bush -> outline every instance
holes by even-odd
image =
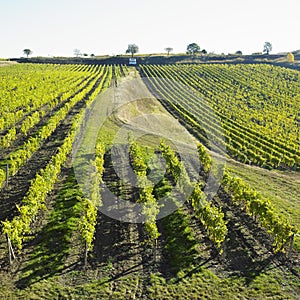
[[[289,63],[293,63],[294,61],[294,55],[292,53],[288,53],[287,58],[287,59]]]

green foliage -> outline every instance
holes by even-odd
[[[189,225],[190,221],[190,216],[185,214],[180,208],[163,219],[163,225],[166,232],[166,245],[164,251],[173,272],[176,274],[181,270],[188,269],[195,263],[195,259],[199,256],[198,244],[195,236]]]
[[[79,223],[79,227],[78,227],[81,234],[81,236],[84,242],[86,242],[87,246],[89,250],[92,250],[93,246],[93,242],[95,230],[97,214],[97,209],[95,205],[89,200],[87,199],[83,199],[81,203],[82,209],[82,215]]]
[[[101,183],[102,181],[102,177],[104,170],[104,162],[105,148],[104,144],[100,143],[97,143],[95,150],[95,164],[100,180]]]
[[[71,151],[74,134],[72,131],[66,138],[63,144],[59,149],[59,152],[54,156],[45,169],[41,170],[40,172],[31,183],[30,187],[26,195],[22,201],[22,205],[17,207],[20,214],[13,218],[12,222],[6,221],[3,222],[3,233],[8,235],[10,237],[12,244],[17,246],[20,251],[25,234],[30,233],[30,226],[41,209],[45,209],[45,202],[47,194],[52,190],[60,172],[60,168],[67,158],[67,154]]]
[[[147,166],[144,160],[143,154],[141,149],[138,145],[137,143],[132,141],[130,144],[130,153],[132,166],[136,174],[141,177],[145,177],[146,175],[147,170]]]
[[[224,215],[222,211],[208,203],[204,194],[201,189],[201,184],[196,184],[192,193],[189,199],[195,211],[196,215],[206,229],[209,237],[219,248],[221,244],[225,239],[227,234],[227,230],[226,223],[224,220]],[[176,183],[177,180],[179,185],[183,191],[187,186],[191,185],[189,178],[183,165],[179,160],[176,155],[174,151],[162,140],[160,144],[160,149],[164,158],[165,158],[167,166],[167,170],[173,177]],[[204,168],[205,172],[209,171],[211,167],[211,159],[209,155],[201,144],[198,145],[198,150],[200,161]],[[186,178],[188,180],[182,180],[182,178]]]
[[[185,168],[183,164],[178,158],[172,148],[168,145],[166,143],[163,139],[160,143],[160,150],[164,159],[165,159],[167,168],[167,174],[171,175],[173,180],[176,185],[177,183],[180,190],[180,191],[184,193],[188,192],[191,186],[191,183]]]
[[[6,148],[10,146],[12,141],[14,141],[16,138],[16,129],[17,128],[13,127],[12,128],[8,130],[7,134],[3,136],[1,136],[0,141],[0,146],[4,148]]]
[[[206,200],[206,196],[202,191],[202,183],[196,184],[192,193],[188,200],[191,204],[194,210],[197,217],[205,228],[207,232],[209,239],[215,243],[218,249],[224,241],[226,237],[228,231],[227,229],[226,222],[224,219],[224,213],[218,208],[214,206]]]
[[[112,68],[107,68],[105,75],[103,77],[104,68],[100,68],[100,70],[96,69],[89,73],[87,73],[89,81],[87,85],[84,81],[80,83],[80,85],[75,86],[71,86],[68,91],[63,93],[60,96],[60,100],[66,100],[65,105],[55,112],[44,126],[41,127],[36,135],[31,137],[19,148],[14,152],[10,154],[10,168],[12,175],[16,173],[20,167],[24,165],[34,152],[38,150],[44,140],[48,138],[56,129],[61,122],[67,115],[72,108],[80,101],[86,98],[87,105],[91,102],[103,87],[103,83],[106,78],[107,72]],[[35,112],[22,123],[21,130],[25,135],[29,128],[35,125],[39,120],[39,113]],[[9,146],[16,136],[16,130],[13,126],[1,140],[5,147]],[[77,89],[81,90],[79,93]],[[94,92],[90,92],[94,89]],[[98,83],[101,78],[102,80]]]
[[[210,156],[203,145],[199,143],[197,146],[199,157],[200,164],[201,164],[205,173],[207,173],[209,172],[211,168],[212,160]]]
[[[6,179],[6,175],[5,171],[0,168],[0,189],[2,187]]]
[[[28,59],[28,56],[32,54],[33,53],[32,50],[31,50],[27,48],[23,50],[23,52],[27,57]]]
[[[148,234],[151,241],[155,240],[160,236],[156,223],[156,217],[159,212],[159,209],[155,198],[153,194],[153,185],[151,181],[147,177],[147,165],[145,162],[145,158],[142,151],[140,146],[130,138],[130,153],[131,163],[134,171],[137,176],[138,185],[140,190],[139,194],[139,198],[137,202],[143,204],[142,213],[145,218],[145,228]]]
[[[153,190],[153,194],[156,199],[158,199],[162,198],[167,195],[172,191],[172,188],[169,182],[166,177],[164,177],[154,186]]]
[[[27,129],[28,123],[36,122],[37,113],[43,114],[43,111],[49,108],[52,109],[60,103],[66,100],[79,89],[85,86],[87,81],[94,76],[95,69],[88,67],[74,67],[70,65],[55,65],[45,64],[41,65],[35,64],[28,64],[24,65],[16,64],[7,69],[1,68],[0,71],[1,76],[0,91],[0,104],[3,108],[0,119],[0,130],[4,129],[8,129],[24,119],[23,129]],[[34,119],[26,122],[26,117]]]
[[[188,45],[187,48],[186,53],[192,55],[193,55],[199,52],[200,50],[200,48],[198,44],[196,43],[192,43]]]
[[[224,220],[224,213],[218,208],[214,206],[210,203],[207,203],[203,208],[198,210],[196,213],[204,227],[206,228],[208,235],[208,236],[219,248],[225,239],[228,231],[226,226],[226,222]]]
[[[2,221],[3,227],[2,232],[10,237],[11,243],[21,251],[23,240],[26,234],[30,233],[31,225],[34,221],[38,213],[41,209],[45,209],[45,201],[48,193],[52,190],[60,172],[60,170],[72,148],[73,142],[75,138],[75,134],[78,123],[82,123],[85,112],[84,107],[73,119],[71,128],[62,145],[58,149],[57,154],[55,154],[45,168],[39,172],[31,183],[30,187],[26,195],[22,201],[22,205],[18,206],[19,214],[10,221]],[[73,106],[84,98],[86,98],[86,103],[88,107],[102,88],[107,75],[110,68],[107,68],[105,74],[103,68],[98,72],[90,82],[88,95],[83,91],[78,93],[50,119],[46,125],[41,129],[36,137],[31,137],[23,146],[10,156],[12,173],[15,173],[22,164],[24,164],[31,154],[37,150],[42,140],[47,138],[55,129],[60,122],[67,114]],[[97,172],[92,179],[91,200],[83,203],[83,215],[81,225],[81,231],[86,242],[90,246],[94,228],[95,209],[91,208],[90,202],[92,203],[94,206],[102,203],[96,202],[100,199],[99,194],[99,185],[101,181],[101,176]],[[100,164],[101,158],[99,154],[101,147],[97,147],[96,151],[98,155],[98,161],[93,163],[103,170]],[[97,81],[98,82],[94,89],[93,88]],[[91,230],[90,234],[86,231]],[[92,222],[89,224],[86,222]]]
[[[32,115],[27,117],[22,124],[20,130],[23,134],[27,135],[28,130],[38,123],[40,120],[40,116],[44,115],[38,111],[37,111],[32,114]]]
[[[251,216],[253,216],[258,219],[260,223],[274,238],[274,251],[277,252],[279,251],[284,252],[286,251],[291,236],[297,233],[297,229],[292,226],[284,219],[277,214],[275,209],[271,203],[270,199],[264,199],[257,191],[252,188],[240,178],[231,176],[229,172],[225,169],[222,184],[227,192],[231,195],[233,203],[240,206]]]
[[[269,52],[273,51],[272,50],[272,44],[269,42],[265,42],[264,46],[263,53],[266,53],[268,56]]]
[[[139,49],[137,45],[133,44],[129,44],[127,49],[126,52],[126,53],[130,53],[132,56],[133,58],[133,55],[139,51]]]

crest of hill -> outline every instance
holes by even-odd
[[[161,65],[168,64],[213,63],[222,63],[237,64],[241,63],[245,64],[262,63],[266,63],[278,65],[284,67],[294,68],[295,69],[300,70],[300,50],[291,51],[295,57],[294,63],[289,63],[287,59],[287,52],[276,54],[271,54],[267,55],[259,53],[250,55],[232,54],[225,55],[223,54],[198,54],[194,56],[183,54],[174,54],[170,55],[164,54],[143,54],[135,55],[137,65],[142,64],[156,64]],[[10,61],[22,63],[44,63],[67,64],[128,64],[131,56],[127,55],[122,55],[110,56],[83,57],[41,57],[19,58],[11,58]]]

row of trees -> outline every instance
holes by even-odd
[[[192,43],[187,46],[187,50],[186,53],[192,55],[196,54],[196,53],[200,52],[200,48],[196,43]],[[139,51],[139,47],[135,44],[129,44],[127,49],[126,52],[127,53],[131,54],[132,56]],[[164,49],[167,53],[169,57],[170,52],[174,51],[172,47],[167,47]],[[208,53],[207,52],[204,48],[201,52],[204,54]]]
[[[196,43],[192,43],[188,45],[186,50],[186,54],[194,56],[194,55],[198,53],[207,54],[207,51],[204,49],[201,50],[199,45]],[[139,52],[139,47],[135,44],[129,44],[126,53],[132,55],[132,57],[137,53]],[[264,53],[268,55],[272,50],[272,44],[269,42],[265,42],[263,50],[263,54]],[[73,52],[76,57],[82,56],[86,57],[89,56],[87,53],[81,53],[81,50],[75,48]],[[27,57],[33,53],[30,49],[24,49],[23,52]],[[173,47],[167,47],[163,49],[167,52],[168,57],[171,51],[173,51]],[[242,51],[239,50],[235,52],[235,54],[240,55],[242,55]],[[288,58],[289,62],[293,62],[293,61],[289,56]],[[90,57],[95,57],[95,55],[94,54],[90,54]],[[289,53],[289,55],[291,54],[293,53]]]
[[[81,50],[76,48],[73,52],[76,57],[82,56],[87,57],[89,56],[89,54],[85,53],[82,53]],[[91,57],[95,57],[95,56],[94,54],[90,54],[90,58]]]
[[[196,43],[192,43],[187,46],[187,48],[186,53],[190,55],[195,55],[197,53],[207,54],[207,51],[204,49],[200,51],[200,48],[198,44]],[[264,46],[263,53],[266,53],[268,55],[272,50],[272,44],[269,42],[265,42]],[[237,50],[235,54],[242,55],[242,51],[239,50],[238,52]]]
[[[76,49],[73,50],[74,55],[77,57],[81,56],[88,57],[86,56],[95,57],[95,55],[94,54],[90,54],[90,55],[86,53],[82,53],[81,50],[76,48]],[[33,51],[31,49],[27,48],[23,50],[23,52],[26,56],[28,58],[30,54],[31,56],[33,53]]]
[[[194,56],[194,55],[198,53],[207,54],[207,51],[204,49],[201,50],[199,45],[196,43],[192,43],[188,45],[186,50],[186,54]],[[126,52],[126,53],[130,53],[132,56],[139,51],[139,47],[135,44],[129,44],[127,49]],[[265,42],[264,46],[263,53],[266,53],[268,55],[272,50],[272,44],[269,42]],[[173,50],[173,48],[171,47],[167,47],[164,49],[167,53],[169,55]],[[242,51],[238,50],[240,51],[236,51],[237,56],[238,55],[242,55]]]

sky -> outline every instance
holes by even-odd
[[[138,45],[140,53],[163,53],[166,47],[172,47],[174,53],[184,53],[188,44],[195,42],[203,49],[216,53],[233,53],[240,49],[244,54],[250,54],[254,52],[261,52],[266,41],[271,42],[273,49],[272,53],[291,51],[300,49],[300,39],[297,32],[300,27],[300,0],[277,1],[273,0],[253,0],[249,1],[233,0],[204,0],[79,0],[0,0],[0,58],[19,57],[24,56],[23,49],[28,48],[33,51],[33,56],[73,56],[76,48],[83,53],[99,55],[113,55],[124,54],[129,43]]]

